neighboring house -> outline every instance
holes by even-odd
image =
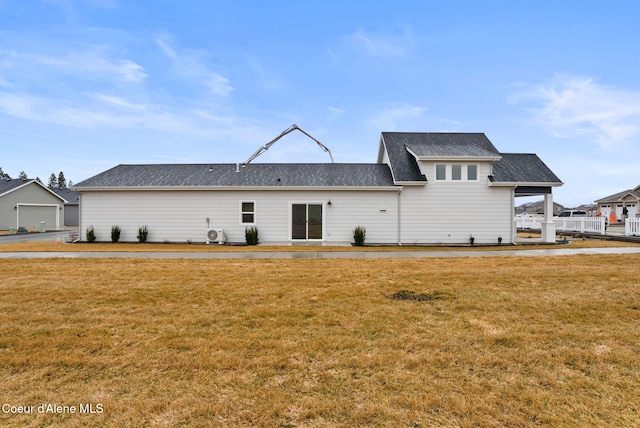
[[[544,214],[544,200],[526,203],[516,207],[515,212],[517,214],[524,214],[522,213],[537,215]],[[559,204],[554,202],[553,205],[553,215],[557,216],[564,210],[563,206]]]
[[[42,226],[46,230],[59,230],[63,228],[64,209],[65,199],[49,189],[35,179],[2,179],[0,183],[0,230],[17,229],[22,228],[32,231],[40,231]]]
[[[79,224],[79,202],[80,194],[68,188],[58,189],[60,188],[50,189],[66,200],[64,212],[64,218],[63,222],[65,227],[77,227]]]
[[[640,211],[637,209],[640,204],[640,185],[632,189],[626,190],[594,201],[598,204],[598,211],[599,215],[605,216],[614,221],[622,221],[626,218],[635,218],[640,216]]]
[[[87,228],[93,227],[99,240],[108,242],[112,225],[118,225],[122,230],[121,241],[135,241],[139,226],[148,226],[150,241],[206,242],[208,229],[222,230],[228,242],[245,242],[245,227],[258,227],[260,243],[299,243],[316,242],[330,244],[347,243],[353,240],[353,229],[357,226],[365,227],[367,243],[396,244],[465,244],[472,235],[477,244],[498,242],[500,236],[505,243],[515,239],[513,216],[515,196],[543,195],[550,212],[552,205],[552,188],[563,184],[535,154],[501,154],[483,133],[412,133],[386,132],[381,134],[377,164],[196,164],[120,165],[74,185],[74,189],[80,193],[80,226],[83,237]],[[545,220],[544,240],[555,242],[555,230],[549,215]]]

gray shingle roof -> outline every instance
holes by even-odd
[[[621,199],[629,194],[636,197],[640,199],[640,191],[638,191],[639,187],[632,189],[627,190],[602,198],[595,201],[596,203],[611,202],[616,202],[621,201]]]
[[[516,183],[538,183],[561,184],[561,181],[536,154],[502,153],[502,159],[493,163],[493,182]]]
[[[35,179],[29,179],[25,180],[19,179],[13,179],[9,180],[3,179],[0,182],[0,196],[12,191],[22,186],[31,184],[32,183],[36,183],[35,186],[40,186],[44,189],[52,192],[53,194],[62,199],[68,200],[64,194],[59,194],[40,183]]]
[[[8,180],[4,179],[0,179],[0,196],[15,189],[21,186],[29,183],[35,181],[34,179],[23,180],[21,179],[12,179]]]
[[[63,188],[65,189],[49,189],[67,201],[67,205],[79,205],[79,194],[76,192],[68,188]]]
[[[414,156],[409,153],[407,149],[419,156],[432,157],[498,157],[500,154],[484,133],[424,133],[402,132],[383,132],[382,137],[396,181],[427,181],[420,172]]]
[[[337,187],[394,186],[388,165],[381,164],[273,164],[253,163],[244,167],[240,166],[238,173],[235,164],[161,164],[139,165],[120,165],[74,185],[74,188],[138,187],[165,187],[169,186],[182,187],[272,187]]]

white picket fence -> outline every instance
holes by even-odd
[[[640,236],[640,218],[627,218],[625,222],[625,235],[628,236]]]
[[[605,234],[605,217],[554,217],[553,220],[557,231],[572,231],[584,233],[592,233]],[[515,219],[516,227],[520,229],[541,229],[543,218],[535,217],[516,217]]]

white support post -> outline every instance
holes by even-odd
[[[553,194],[545,194],[544,199],[544,220],[541,225],[541,234],[542,242],[547,243],[555,243],[556,239],[555,223],[553,221]]]

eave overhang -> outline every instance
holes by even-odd
[[[406,150],[419,161],[439,161],[462,162],[490,162],[502,160],[502,156],[453,156],[449,155],[437,156],[422,156],[417,154],[408,147],[406,147]]]
[[[489,186],[492,187],[560,187],[565,183],[559,182],[550,182],[552,183],[546,182],[494,182],[490,181]]]
[[[137,192],[138,191],[399,191],[402,186],[112,186],[108,187],[74,187],[73,190],[80,193],[85,192],[131,191]]]

